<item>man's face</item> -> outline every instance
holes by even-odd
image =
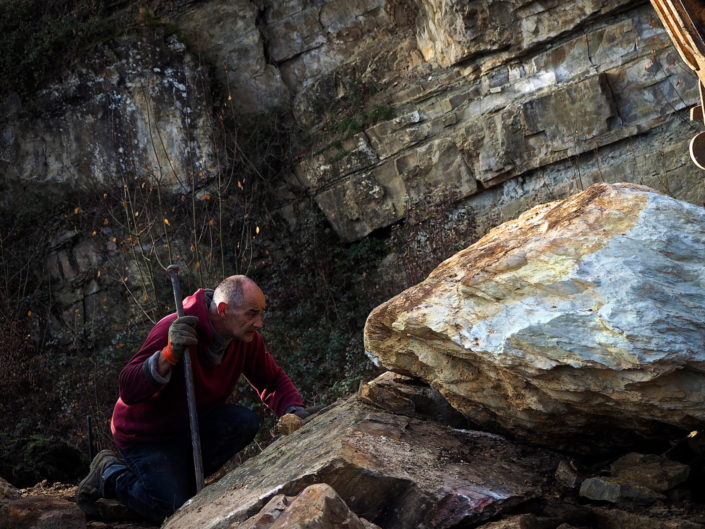
[[[221,305],[225,305],[225,325],[230,338],[246,342],[252,342],[255,332],[261,329],[263,325],[263,321],[266,305],[265,297],[261,290],[254,284],[247,283],[243,289],[243,302],[241,306],[233,308],[222,303]]]

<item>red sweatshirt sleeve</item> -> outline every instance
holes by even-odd
[[[281,416],[288,407],[294,405],[303,406],[303,402],[295,386],[282,368],[278,366],[266,347],[260,334],[256,333],[251,349],[248,353],[243,373],[249,382],[259,395],[262,400],[277,416]]]
[[[122,370],[119,376],[119,388],[120,396],[125,404],[130,405],[140,402],[150,397],[160,390],[162,386],[151,382],[151,377],[145,375],[143,370],[147,368],[145,363],[148,358],[165,347],[168,342],[168,331],[171,324],[176,317],[175,313],[160,320],[151,331],[141,348],[130,360]]]

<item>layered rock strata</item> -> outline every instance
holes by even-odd
[[[702,203],[704,195],[698,172],[687,158],[687,140],[698,130],[680,111],[697,102],[697,79],[683,64],[649,6],[633,7],[624,2],[575,2],[568,7],[556,1],[537,4],[519,1],[492,3],[426,2],[418,8],[416,42],[428,62],[402,69],[381,50],[374,53],[357,48],[336,73],[314,80],[297,94],[299,121],[315,124],[321,114],[326,128],[315,151],[297,166],[297,177],[316,197],[316,201],[341,236],[351,241],[408,217],[411,208],[432,208],[451,196],[459,208],[473,211],[480,233],[542,201],[568,196],[598,181],[629,181],[645,184],[694,203]],[[361,115],[351,117],[362,125],[344,136],[334,132],[343,122],[336,115],[355,94],[343,81],[343,72],[365,71],[366,82],[376,88],[357,95],[365,99],[364,113],[383,108],[388,112],[375,123],[366,123]],[[381,37],[377,46],[389,46]]]
[[[66,78],[37,97],[39,111],[52,116],[30,121],[19,116],[24,110],[13,97],[0,102],[0,165],[8,175],[34,181],[78,182],[90,186],[129,171],[174,184],[192,174],[214,175],[226,162],[213,139],[221,125],[209,115],[211,91],[222,96],[222,109],[234,108],[236,116],[288,108],[314,143],[309,153],[297,153],[300,163],[278,188],[280,210],[294,220],[287,186],[306,188],[342,238],[351,241],[407,218],[412,207],[433,207],[451,199],[457,209],[472,211],[480,233],[542,201],[565,196],[599,181],[625,180],[648,185],[695,204],[705,201],[705,189],[688,157],[687,141],[700,129],[687,123],[686,109],[697,102],[697,77],[684,66],[650,5],[622,0],[559,2],[476,2],[359,0],[355,2],[291,0],[280,5],[260,5],[247,0],[194,2],[182,0],[163,20],[177,27],[188,46],[178,39],[130,37],[98,49],[96,56],[82,59]],[[212,87],[203,74],[209,65],[219,82]]]

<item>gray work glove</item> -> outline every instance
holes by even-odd
[[[162,350],[162,354],[171,365],[176,365],[181,359],[186,348],[192,345],[196,345],[198,341],[196,326],[198,322],[198,317],[189,315],[187,316],[177,317],[172,323],[168,332],[168,345]]]
[[[317,406],[307,407],[308,408],[297,407],[297,409],[291,412],[300,418],[304,420],[308,419],[308,418],[322,410],[325,407],[322,405],[315,405]]]

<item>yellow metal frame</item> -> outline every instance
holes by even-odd
[[[697,74],[699,80],[700,98],[700,104],[691,109],[691,120],[705,121],[704,103],[705,81],[705,42],[703,36],[705,32],[705,0],[651,0],[652,5],[684,62]],[[690,141],[690,155],[696,165],[701,169],[705,169],[705,132],[701,132]]]

